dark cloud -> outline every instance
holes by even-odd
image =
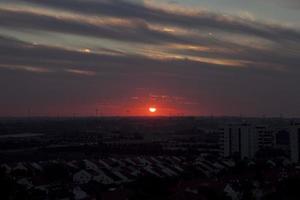
[[[80,21],[72,19],[59,18],[55,16],[49,16],[23,11],[15,11],[4,9],[0,9],[0,21],[1,27],[11,28],[19,30],[26,29],[38,31],[50,31],[64,33],[75,34],[83,36],[89,36],[97,38],[106,38],[119,41],[126,42],[148,44],[164,44],[169,43],[216,46],[218,45],[226,46],[231,45],[231,43],[217,39],[211,39],[201,36],[181,35],[179,36],[174,34],[151,29],[149,27],[146,22],[139,20],[131,22],[129,26],[108,24],[97,25],[88,23],[85,21]]]
[[[132,88],[140,87],[151,88],[159,88],[164,91],[172,92],[200,102],[201,106],[206,106],[210,112],[218,113],[247,112],[254,108],[243,110],[244,106],[249,104],[261,110],[269,109],[275,111],[280,102],[289,102],[278,93],[286,92],[295,99],[291,101],[296,106],[296,100],[300,98],[297,91],[292,87],[298,80],[297,74],[289,75],[278,73],[267,73],[262,70],[225,68],[220,66],[184,60],[180,61],[172,60],[161,61],[138,56],[130,55],[109,56],[90,53],[90,54],[45,46],[33,45],[15,40],[1,37],[0,50],[9,43],[13,45],[6,49],[6,54],[0,53],[1,65],[17,66],[21,65],[37,67],[45,67],[55,72],[42,74],[35,74],[25,70],[12,71],[0,68],[2,99],[2,104],[10,105],[8,107],[23,105],[23,109],[29,107],[40,110],[55,106],[69,105],[74,106],[96,104],[98,99],[108,97],[115,101],[123,96],[125,91],[132,96]],[[66,73],[64,69],[75,69],[97,72],[97,76],[88,76],[79,78],[75,75]],[[231,101],[236,101],[239,99],[235,107],[229,106]],[[13,80],[18,81],[7,88],[7,84]],[[259,104],[268,105],[266,109]],[[277,87],[278,94],[272,87]],[[243,98],[239,98],[242,94]]]
[[[26,0],[26,2],[48,6],[65,10],[72,11],[89,15],[102,15],[120,17],[139,19],[145,20],[149,22],[179,26],[186,28],[198,29],[209,28],[216,29],[224,31],[233,32],[252,35],[276,41],[285,40],[295,40],[299,42],[300,32],[292,29],[290,29],[276,25],[272,25],[267,23],[263,23],[242,18],[209,12],[202,12],[190,14],[185,14],[178,12],[173,12],[162,9],[155,8],[133,2],[121,0],[114,0],[110,1],[104,0],[93,1],[75,0],[48,0],[44,1],[34,0]]]
[[[293,50],[289,49],[289,46],[274,46],[270,49],[263,49],[259,48],[234,45],[230,45],[235,47],[231,49],[229,47],[223,46],[225,49],[218,51],[199,51],[191,49],[177,50],[169,50],[175,53],[194,56],[202,56],[210,58],[228,59],[237,60],[242,60],[246,62],[248,66],[253,69],[256,68],[260,69],[267,68],[270,70],[278,70],[282,71],[286,70],[291,71],[299,71],[298,64],[300,62],[300,58],[298,55],[297,50]]]
[[[20,29],[24,28],[36,30],[51,31],[74,34],[97,37],[100,38],[107,38],[124,41],[131,42],[156,43],[169,42],[181,42],[180,39],[174,36],[160,32],[150,30],[147,25],[141,22],[134,23],[132,27],[121,26],[111,25],[94,25],[79,21],[68,19],[58,18],[54,16],[48,16],[31,13],[27,12],[19,11],[11,11],[3,9],[0,9],[0,23],[2,27],[16,28]]]
[[[43,9],[55,8],[58,14],[43,12],[40,7],[33,7],[29,10],[11,6],[0,8],[0,28],[18,32],[14,37],[0,32],[0,88],[1,92],[0,115],[7,113],[23,113],[29,106],[41,111],[69,109],[61,112],[69,114],[75,108],[82,106],[92,107],[103,101],[121,105],[136,94],[134,88],[146,88],[151,93],[158,93],[162,96],[183,96],[186,102],[194,102],[188,113],[197,110],[199,114],[237,114],[244,113],[256,115],[262,113],[268,114],[281,113],[281,108],[289,114],[295,114],[294,107],[300,107],[299,70],[300,34],[298,30],[278,25],[210,12],[186,13],[169,10],[165,8],[155,8],[145,4],[121,0],[47,0],[43,1],[33,0],[24,0],[28,5],[43,6]],[[87,51],[73,46],[65,46],[64,40],[59,40],[62,44],[58,48],[47,41],[53,32],[62,34],[66,37],[72,34],[93,40],[104,39],[132,47],[134,51],[119,50],[112,46],[95,48]],[[23,33],[50,34],[42,38],[47,46],[26,42],[26,37],[22,37]],[[93,23],[86,19],[95,19],[96,15],[100,20],[102,16],[117,17],[129,23]],[[77,13],[72,18],[62,14],[67,11]],[[174,32],[162,29],[172,27]],[[248,37],[256,43],[246,41]],[[142,51],[149,47],[151,51]],[[185,31],[179,33],[177,28]]]
[[[227,70],[226,68],[231,66],[222,66],[186,60],[179,61],[171,59],[161,60],[154,59],[140,55],[134,54],[109,55],[94,53],[88,53],[77,51],[42,45],[36,45],[12,39],[13,38],[0,37],[0,56],[2,65],[15,66],[24,65],[37,67],[41,66],[49,68],[52,71],[58,71],[65,68],[72,67],[79,67],[83,70],[93,70],[103,72],[120,73],[126,74],[129,70],[129,73],[127,74],[141,72],[139,73],[159,72],[159,71],[164,72],[169,71],[183,73],[191,72],[193,68],[201,67],[201,71],[205,69],[210,71],[219,70]],[[6,45],[10,43],[10,46]]]
[[[296,40],[298,32],[276,27],[278,33],[282,35],[294,35],[294,40],[291,46],[288,42],[282,42],[277,45],[274,45],[274,49],[262,49],[245,46],[230,42],[223,41],[219,39],[197,36],[191,36],[187,35],[177,36],[171,34],[149,29],[146,23],[139,21],[128,27],[122,27],[122,25],[98,25],[88,24],[82,21],[79,21],[43,15],[38,15],[33,13],[20,11],[15,11],[0,9],[0,21],[2,26],[20,29],[21,28],[26,28],[36,30],[52,31],[90,36],[101,38],[108,38],[120,41],[150,44],[168,44],[203,45],[209,48],[223,48],[223,52],[214,51],[202,52],[196,52],[192,50],[185,49],[181,50],[170,50],[170,52],[178,52],[185,56],[204,56],[210,58],[241,60],[255,63],[258,68],[261,61],[265,65],[270,64],[270,68],[274,65],[281,65],[284,67],[290,66],[294,67],[299,61],[298,53],[300,48],[299,44]],[[19,56],[19,59],[27,54],[20,49],[16,49],[14,54]],[[5,49],[2,49],[2,55],[11,56],[10,52]],[[75,59],[79,61],[84,59],[80,56],[74,56]],[[36,55],[39,55],[41,51],[37,50]],[[114,50],[104,50],[113,53]],[[274,26],[269,25],[270,31]],[[59,59],[54,57],[52,60]],[[54,56],[51,52],[49,55]],[[293,49],[290,49],[292,45]]]

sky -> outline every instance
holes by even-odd
[[[300,117],[300,0],[292,0],[144,0],[0,0],[0,116],[92,116],[96,115],[121,116],[175,115],[224,116],[277,116]],[[157,107],[157,113],[149,113],[149,107]]]

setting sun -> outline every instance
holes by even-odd
[[[154,107],[149,107],[149,112],[154,113],[158,110]]]

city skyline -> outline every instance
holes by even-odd
[[[198,115],[233,116],[275,116],[300,117],[300,72],[299,68],[300,54],[300,4],[297,0],[281,1],[250,1],[225,0],[221,2],[216,0],[176,0],[172,1],[138,0],[51,0],[46,1],[30,0],[0,0],[0,116],[70,116],[117,115],[121,116]],[[150,113],[148,108],[155,108],[156,112]]]

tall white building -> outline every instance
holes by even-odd
[[[299,162],[300,160],[299,156],[300,146],[300,123],[292,123],[289,130],[290,134],[290,157],[292,162]]]
[[[253,158],[258,150],[262,148],[268,147],[272,147],[274,143],[274,139],[273,134],[267,127],[263,126],[254,126],[249,124],[243,123],[245,124],[233,124],[229,125],[222,129],[223,133],[223,156],[226,157],[235,155],[239,155],[241,159],[242,158]]]

